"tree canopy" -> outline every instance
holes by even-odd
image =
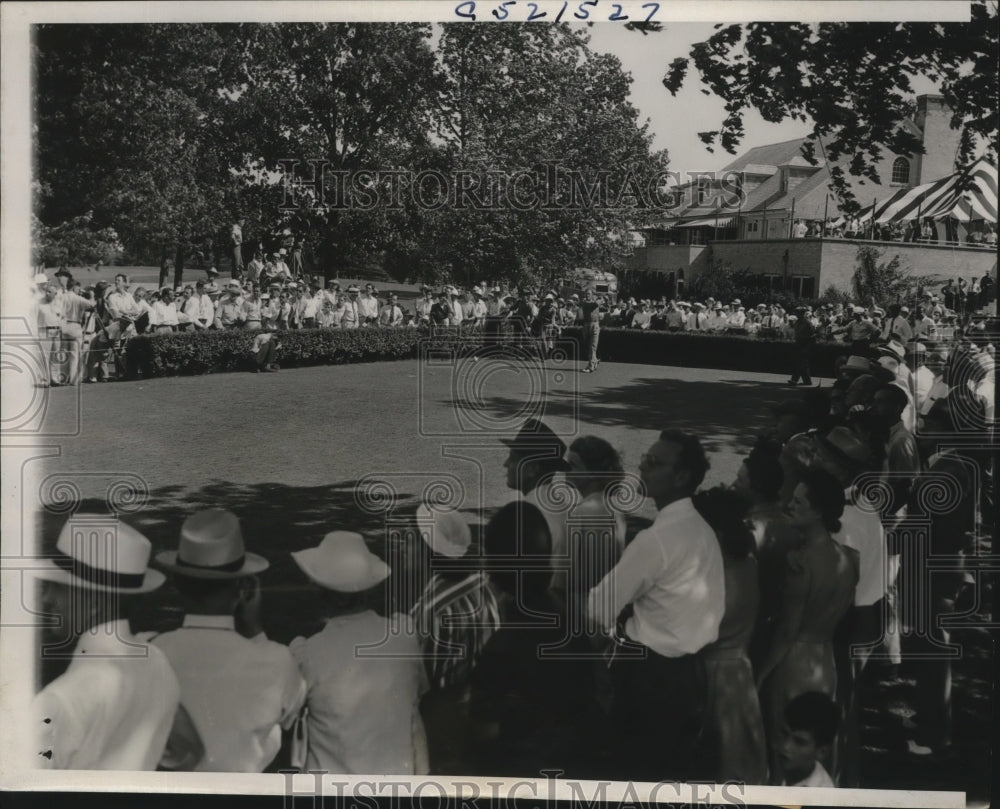
[[[286,225],[304,237],[321,270],[331,272],[378,267],[399,278],[542,277],[613,254],[627,228],[652,213],[636,194],[618,195],[611,204],[577,205],[566,179],[551,180],[552,165],[575,175],[583,185],[605,181],[612,188],[650,186],[667,164],[666,153],[651,153],[651,135],[628,99],[630,80],[617,59],[590,51],[587,34],[563,25],[444,25],[436,34],[430,24],[300,24],[131,25],[39,26],[35,44],[38,191],[35,206],[40,228],[56,228],[66,222],[113,229],[132,259],[154,261],[172,254],[177,245],[225,244],[230,224],[242,217],[245,234],[263,235]],[[432,206],[415,204],[413,194],[400,194],[401,205],[387,204],[386,174],[436,172],[450,183],[474,185],[486,176],[526,172],[539,179],[551,205],[455,205]],[[352,177],[335,204],[309,183],[320,164],[329,178]],[[281,178],[291,164],[299,180],[291,196]],[[363,204],[376,191],[380,204]],[[374,180],[353,181],[370,172]]]
[[[998,115],[996,66],[1000,60],[996,1],[973,0],[970,23],[760,23],[716,26],[716,32],[707,40],[693,45],[687,57],[673,59],[663,79],[664,86],[675,96],[693,67],[706,90],[725,101],[725,116],[719,129],[698,133],[711,152],[716,145],[733,154],[744,138],[744,115],[754,109],[768,122],[795,120],[812,123],[814,137],[806,148],[806,157],[812,159],[816,141],[824,144],[828,161],[847,159],[848,174],[878,180],[874,166],[884,151],[905,155],[923,151],[918,138],[899,123],[912,113],[913,79],[924,76],[937,84],[953,114],[952,126],[963,131],[961,164],[969,162],[977,138],[996,144]],[[848,197],[846,172],[836,165],[831,171],[835,186]]]

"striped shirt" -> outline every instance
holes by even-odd
[[[485,573],[476,570],[460,580],[437,573],[431,576],[420,598],[410,611],[421,639],[428,678],[432,688],[442,689],[452,685],[467,681],[475,664],[487,641],[500,626],[500,614],[496,596]]]

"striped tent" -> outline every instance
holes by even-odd
[[[941,219],[952,218],[966,222],[974,220],[997,222],[998,196],[998,180],[997,167],[984,158],[978,160],[966,169],[933,182],[911,188],[902,189],[885,202],[878,204],[874,213],[876,223],[907,221],[917,218]]]

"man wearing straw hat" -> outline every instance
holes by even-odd
[[[157,563],[172,573],[186,612],[182,627],[156,637],[154,643],[169,659],[180,681],[182,701],[204,741],[205,755],[197,767],[197,771],[260,772],[274,759],[281,746],[281,728],[290,728],[305,701],[306,686],[287,647],[268,640],[261,630],[259,619],[260,584],[255,576],[269,567],[264,557],[246,552],[238,518],[229,511],[209,509],[190,515],[182,526],[179,550],[157,554]]]
[[[368,549],[361,534],[336,530],[326,535],[319,546],[292,553],[293,561],[323,593],[328,620],[322,630],[309,638],[297,637],[290,648],[308,684],[307,739],[303,764],[307,770],[352,774],[422,775],[428,772],[426,741],[419,709],[420,695],[427,689],[417,636],[407,615],[386,615],[387,598],[384,585],[391,569]]]
[[[130,631],[128,616],[138,599],[163,585],[164,575],[148,568],[151,545],[147,538],[130,526],[106,515],[76,514],[61,529],[54,556],[46,558],[34,572],[42,586],[42,600],[47,612],[59,618],[64,646],[73,643],[72,659],[67,670],[44,688],[33,700],[32,715],[37,717],[39,731],[36,764],[41,768],[91,770],[155,770],[158,764],[175,769],[189,769],[201,755],[200,743],[185,710],[179,705],[179,681],[162,651],[146,644]],[[186,740],[186,753],[176,745],[182,738]],[[175,749],[163,759],[167,745]]]

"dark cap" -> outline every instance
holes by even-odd
[[[564,465],[563,457],[566,450],[565,442],[553,432],[551,428],[538,419],[532,418],[525,423],[515,438],[511,439],[500,439],[500,441],[514,451],[526,456],[538,456],[543,459],[549,458]]]

